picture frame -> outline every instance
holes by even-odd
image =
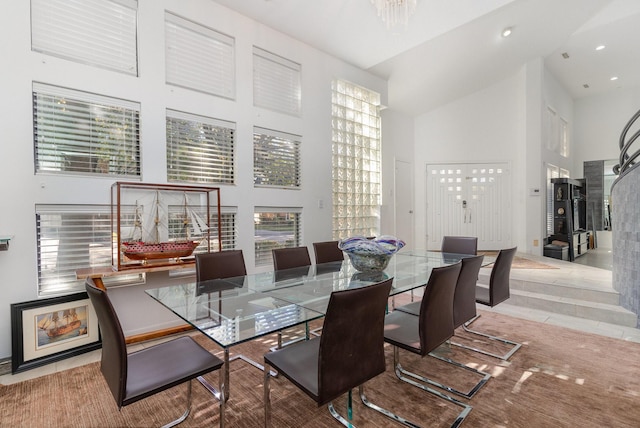
[[[12,374],[28,370],[98,349],[102,347],[97,316],[86,291],[74,294],[11,304],[12,348]]]

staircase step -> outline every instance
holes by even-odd
[[[563,297],[515,289],[511,289],[511,297],[505,302],[511,305],[543,310],[554,313],[593,320],[629,327],[636,327],[637,321],[637,315],[615,304],[600,303],[586,300]]]
[[[510,289],[512,292],[516,290],[554,296],[558,298],[566,298],[596,303],[611,305],[619,305],[619,293],[613,289],[595,289],[586,287],[578,287],[574,285],[568,285],[557,282],[551,283],[547,283],[537,280],[513,278],[510,278]],[[488,286],[489,280],[489,275],[482,275],[481,273],[478,283]]]

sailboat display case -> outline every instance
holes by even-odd
[[[195,254],[203,252],[220,251],[222,246],[221,231],[220,190],[216,187],[139,183],[133,182],[115,182],[111,190],[112,252],[113,269],[117,271],[131,269],[178,265],[193,262]]]

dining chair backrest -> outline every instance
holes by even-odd
[[[454,329],[466,322],[472,319],[476,316],[476,286],[480,269],[484,259],[484,255],[463,258],[460,273],[456,285],[454,299],[453,315],[454,321]]]
[[[512,265],[517,249],[517,247],[513,247],[514,248],[500,250],[497,257],[491,272],[490,278],[489,293],[490,299],[488,305],[492,307],[506,300],[510,297],[510,273]]]
[[[422,298],[418,323],[418,328],[420,340],[420,353],[423,357],[454,335],[453,316],[453,307],[456,284],[461,268],[461,261],[454,264],[437,268],[433,268]]]
[[[379,283],[363,287],[333,292],[330,297],[323,325],[323,331],[320,338],[318,366],[318,405],[325,404],[353,388],[362,384],[385,371],[384,338],[384,324],[385,312],[393,279],[389,279]]]
[[[464,254],[473,255],[477,255],[477,237],[455,236],[444,236],[442,241],[441,250],[444,253]]]
[[[237,277],[246,275],[246,268],[242,250],[229,250],[217,252],[195,254],[196,272],[197,281],[204,281],[213,279]]]
[[[299,267],[310,266],[311,262],[308,249],[305,245],[298,247],[294,247],[274,249],[272,251],[274,270],[279,270],[295,268]]]
[[[338,247],[338,241],[326,241],[324,242],[314,242],[313,244],[316,264],[338,261],[344,261],[344,253]]]
[[[126,343],[122,328],[114,308],[109,299],[105,291],[97,287],[91,278],[86,279],[85,287],[95,311],[98,319],[102,342],[101,371],[115,400],[118,407],[122,407],[125,398],[127,378],[127,352]]]

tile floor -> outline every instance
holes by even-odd
[[[606,249],[598,249],[578,258],[574,263],[565,262],[549,258],[525,255],[521,255],[558,268],[551,270],[540,269],[512,270],[512,275],[531,279],[550,280],[549,275],[558,278],[562,278],[563,284],[589,288],[611,288],[611,251]],[[519,306],[509,305],[507,301],[493,308],[478,305],[479,310],[491,311],[525,319],[561,326],[599,335],[640,343],[640,329],[621,326],[597,321],[557,314]],[[0,384],[10,384],[69,369],[100,360],[101,351],[97,350],[85,354],[14,375],[8,374],[0,375]],[[131,350],[150,345],[150,343],[131,345]]]

